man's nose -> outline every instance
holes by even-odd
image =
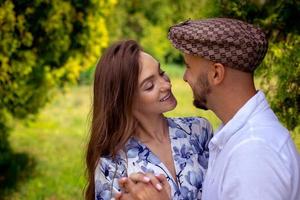
[[[185,71],[183,77],[183,79],[186,83],[187,81],[187,72]]]

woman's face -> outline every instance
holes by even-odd
[[[134,105],[134,113],[137,117],[141,115],[160,114],[172,110],[177,106],[177,102],[171,91],[171,84],[169,79],[167,75],[160,68],[160,64],[150,55],[144,52],[140,52],[140,70],[138,84],[138,89],[137,94]]]

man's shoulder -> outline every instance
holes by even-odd
[[[258,157],[271,159],[272,160],[281,160],[281,162],[288,162],[295,157],[295,147],[288,131],[279,123],[275,124],[256,125],[249,125],[245,126],[238,131],[234,136],[229,143],[227,147],[227,154],[229,157],[237,159],[246,155],[248,160],[252,159],[255,161]]]
[[[271,147],[276,150],[280,150],[282,147],[284,145],[291,139],[289,131],[277,120],[265,120],[258,119],[254,120],[249,120],[244,127],[240,130],[243,140],[248,140],[252,138],[252,139],[256,141],[260,141],[266,145]],[[243,134],[243,132],[247,133],[248,134]]]

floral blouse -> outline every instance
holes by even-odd
[[[115,191],[120,191],[118,184],[118,179],[125,176],[126,177],[134,172],[142,172],[146,173],[150,172],[156,174],[164,174],[166,177],[171,187],[171,193],[172,199],[181,200],[188,200],[201,199],[202,185],[204,177],[208,164],[208,144],[212,136],[212,129],[208,121],[202,118],[190,118],[167,118],[169,129],[169,133],[173,158],[175,167],[177,182],[173,178],[171,174],[167,168],[149,148],[134,137],[130,138],[125,147],[126,151],[123,150],[118,153],[115,159],[108,157],[101,157],[95,172],[95,199],[100,200],[107,200],[112,198]]]

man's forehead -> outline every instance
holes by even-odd
[[[183,55],[183,59],[185,63],[187,63],[190,57],[189,54],[184,53]]]
[[[200,57],[188,54],[185,53],[183,54],[184,62],[187,63],[193,60],[194,61],[199,60],[200,62],[201,58]]]

